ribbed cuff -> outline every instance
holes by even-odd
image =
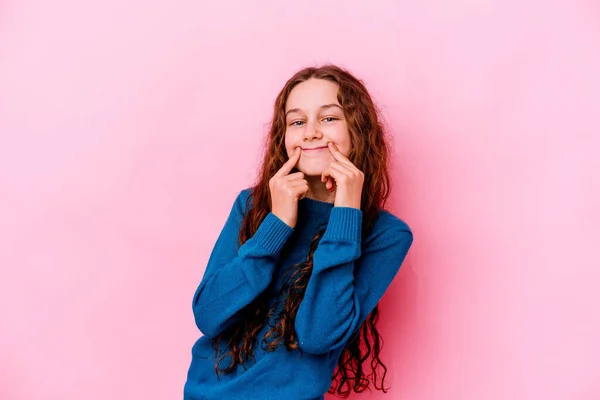
[[[362,230],[362,210],[350,207],[333,207],[331,211],[327,228],[324,236],[333,239],[343,239],[358,242],[360,243]]]
[[[293,233],[294,229],[289,226],[272,213],[270,212],[264,219],[253,237],[253,238],[259,245],[270,253],[274,255],[278,254],[289,237]]]

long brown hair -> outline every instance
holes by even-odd
[[[365,174],[361,200],[361,209],[363,213],[363,239],[367,235],[390,193],[389,162],[389,150],[386,135],[377,109],[363,83],[345,70],[332,64],[319,67],[310,67],[301,70],[288,80],[276,99],[263,162],[251,195],[252,205],[244,216],[239,234],[240,245],[254,235],[262,221],[269,212],[271,203],[269,181],[287,160],[284,142],[286,128],[285,111],[286,101],[293,88],[300,83],[312,78],[328,80],[339,85],[338,100],[343,108],[351,139],[353,149],[349,156],[350,161]],[[371,380],[376,389],[386,391],[383,385],[387,369],[379,358],[382,345],[381,338],[376,328],[378,317],[378,307],[376,306],[354,336],[346,345],[339,358],[329,391],[347,397],[351,391],[361,392],[368,388]],[[269,309],[266,290],[241,311],[241,320],[213,340],[213,345],[216,352],[215,368],[216,374],[233,372],[237,366],[254,357],[254,347],[257,342],[257,334],[274,316],[277,305]],[[289,349],[300,349],[294,327],[294,321],[312,271],[313,254],[324,231],[320,230],[313,238],[306,261],[290,268],[284,279],[284,308],[278,313],[275,323],[262,339],[261,346],[268,351],[274,351],[281,343]],[[363,364],[370,356],[372,373],[368,374],[363,369]],[[227,342],[228,351],[219,356],[219,345],[223,341]],[[225,368],[220,367],[221,362],[226,356],[231,356],[231,363]],[[379,366],[383,369],[380,385],[377,380]]]

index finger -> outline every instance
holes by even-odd
[[[283,164],[283,166],[279,169],[275,175],[277,177],[281,177],[289,174],[293,168],[296,164],[300,156],[301,151],[300,148],[295,148],[294,152],[287,162]]]
[[[335,159],[340,162],[344,164],[346,164],[353,165],[349,159],[341,153],[333,141],[328,143],[328,148]]]

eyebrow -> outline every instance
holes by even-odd
[[[330,104],[324,105],[318,108],[321,110],[329,108],[336,107],[343,111],[343,109],[340,105],[332,103]],[[286,116],[291,113],[303,111],[299,108],[294,108],[296,109],[291,109],[286,112]]]

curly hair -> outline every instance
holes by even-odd
[[[310,79],[323,79],[336,83],[339,87],[337,97],[343,109],[347,122],[353,149],[349,156],[350,161],[365,174],[360,204],[363,215],[362,237],[366,237],[378,214],[379,209],[383,209],[390,192],[389,161],[389,146],[379,113],[363,82],[356,78],[347,71],[334,64],[302,69],[286,82],[276,99],[263,159],[256,182],[248,199],[252,198],[252,206],[244,216],[239,234],[240,245],[253,236],[263,220],[270,211],[271,200],[269,186],[269,180],[287,160],[284,142],[286,129],[285,112],[286,101],[291,91],[299,84]],[[291,267],[284,276],[283,295],[283,306],[278,315],[274,315],[281,304],[275,304],[269,310],[267,290],[241,311],[241,320],[214,339],[215,359],[215,373],[230,373],[245,362],[254,357],[254,347],[257,343],[257,334],[274,316],[276,321],[262,338],[261,347],[267,351],[273,351],[282,344],[289,350],[297,349],[301,352],[294,326],[295,318],[313,269],[313,255],[324,232],[322,229],[313,237],[306,261]],[[386,391],[383,386],[387,369],[380,359],[382,340],[376,326],[378,319],[377,305],[344,348],[338,360],[329,391],[347,397],[351,391],[360,392],[368,389],[371,381],[376,389]],[[219,357],[219,346],[222,341],[226,341],[228,350]],[[231,356],[231,363],[222,369],[219,364],[226,356]],[[370,358],[371,373],[367,374],[362,365]],[[378,368],[384,370],[378,383]]]

